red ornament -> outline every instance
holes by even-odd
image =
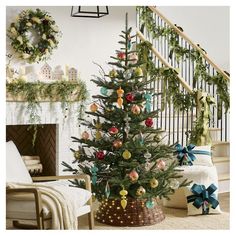
[[[120,60],[124,60],[126,57],[125,53],[123,52],[119,52],[117,55],[117,56]]]
[[[122,142],[121,140],[115,140],[113,143],[113,147],[115,147],[117,149],[121,147],[123,143]]]
[[[117,130],[119,129],[114,126],[109,129],[109,133],[112,135],[117,134],[119,130]]]
[[[131,93],[127,93],[125,97],[128,103],[129,102],[133,102],[134,100],[134,94],[130,92]]]
[[[147,127],[152,127],[153,123],[153,119],[149,117],[149,118],[146,119],[145,124]]]
[[[160,170],[164,170],[166,165],[165,161],[161,160],[158,160],[157,163],[157,168]]]
[[[96,152],[96,158],[100,160],[103,160],[105,156],[104,152],[103,151],[100,151]]]

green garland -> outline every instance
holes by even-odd
[[[48,59],[52,52],[57,46],[59,42],[58,39],[61,34],[59,31],[58,27],[55,22],[49,14],[48,12],[39,9],[33,10],[29,9],[21,12],[17,17],[16,21],[11,23],[8,32],[8,37],[10,38],[12,47],[15,51],[19,58],[25,60],[29,63],[39,62],[39,61]],[[29,36],[29,32],[35,32],[38,38],[33,43]]]
[[[28,103],[27,109],[29,116],[29,123],[33,125],[34,131],[34,137],[32,141],[33,145],[35,141],[37,132],[36,124],[40,124],[41,120],[40,121],[39,111],[41,110],[40,101],[47,101],[51,102],[60,101],[61,103],[62,112],[65,112],[65,109],[69,109],[68,108],[72,102],[80,102],[82,103],[77,111],[77,118],[80,119],[83,113],[84,109],[84,103],[88,97],[88,92],[86,86],[84,82],[80,80],[76,82],[72,81],[59,81],[48,84],[39,81],[35,83],[30,83],[20,79],[18,79],[11,83],[6,84],[7,97],[7,101],[23,101]]]
[[[185,59],[190,58],[195,64],[193,80],[193,88],[196,88],[197,81],[201,82],[202,80],[206,81],[209,85],[216,84],[216,92],[219,98],[217,105],[218,115],[218,119],[221,119],[221,114],[222,104],[224,104],[225,112],[227,112],[229,108],[230,104],[230,98],[228,86],[228,81],[224,78],[222,74],[218,73],[214,76],[210,76],[208,73],[208,67],[209,65],[205,63],[202,54],[198,50],[194,49],[189,49],[183,48],[180,44],[179,40],[179,36],[175,30],[171,27],[167,27],[157,26],[155,20],[152,15],[153,14],[152,10],[148,7],[136,7],[140,14],[141,30],[142,32],[145,26],[148,33],[152,35],[153,39],[157,39],[163,36],[167,38],[170,48],[170,52],[169,57],[172,58],[173,54],[178,62],[181,58]],[[201,86],[199,89],[203,89]]]

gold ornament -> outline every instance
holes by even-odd
[[[75,159],[78,160],[79,159],[81,155],[80,156],[80,151],[78,150],[79,151],[75,151],[74,154]]]
[[[123,100],[120,96],[117,100],[117,105],[118,103],[119,108],[121,108],[123,104]]]
[[[95,103],[94,103],[90,106],[90,110],[93,112],[96,112],[98,109],[98,105]]]
[[[127,191],[123,188],[119,193],[121,196],[122,201],[121,199],[121,205],[123,209],[125,209],[127,205],[126,195],[128,194],[128,191]]]
[[[118,98],[117,101],[118,106],[121,108],[123,104],[123,99],[122,99],[124,92],[123,88],[122,90],[121,87],[118,87],[120,88],[116,91],[117,93]]]
[[[114,78],[118,76],[118,74],[116,70],[114,69],[112,69],[109,73],[109,77],[112,78]]]
[[[136,76],[143,76],[143,72],[141,68],[139,67],[137,67],[134,72]]]
[[[123,153],[123,155],[122,153],[123,158],[127,160],[131,158],[131,153],[126,149]]]
[[[151,188],[156,188],[157,187],[159,183],[157,179],[153,178],[150,180],[150,184]]]
[[[115,147],[117,149],[121,147],[123,143],[122,142],[121,140],[115,140],[113,143],[113,147]]]
[[[141,196],[145,194],[146,192],[146,190],[141,186],[137,189],[136,194],[137,196]]]
[[[95,138],[96,140],[100,140],[102,136],[101,132],[98,130],[97,130],[95,134]]]

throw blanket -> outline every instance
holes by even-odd
[[[59,230],[64,229],[77,229],[77,218],[75,210],[76,209],[73,191],[68,191],[68,187],[64,186],[48,186],[41,184],[33,184],[35,183],[30,184],[12,183],[7,183],[7,188],[36,188],[40,190],[43,204],[47,206],[51,213],[52,217],[52,223],[51,228]],[[16,200],[33,201],[35,197],[31,194],[25,193],[19,193],[11,194],[8,198]]]

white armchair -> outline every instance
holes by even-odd
[[[89,229],[92,229],[94,225],[94,221],[92,207],[91,186],[90,177],[87,175],[53,176],[49,176],[35,177],[31,178],[18,150],[13,142],[9,141],[6,145],[6,180],[7,184],[6,195],[6,216],[7,220],[11,220],[15,228],[44,229],[50,228],[57,229],[71,229],[67,224],[63,223],[66,219],[61,219],[62,223],[56,226],[52,223],[57,221],[57,214],[54,213],[58,211],[58,217],[68,218],[71,214],[70,209],[77,218],[83,215],[88,214]],[[69,182],[65,179],[81,179],[85,180],[86,190],[84,189],[69,187]],[[62,210],[54,209],[48,204],[47,199],[57,204],[63,203]],[[36,225],[28,224],[26,221],[34,221]],[[53,197],[58,196],[62,198],[58,200]],[[60,193],[60,189],[65,189],[66,191]],[[38,182],[39,181],[51,181],[49,182]],[[68,196],[71,195],[70,202]],[[49,196],[54,198],[50,200]],[[25,223],[20,223],[21,220]]]

